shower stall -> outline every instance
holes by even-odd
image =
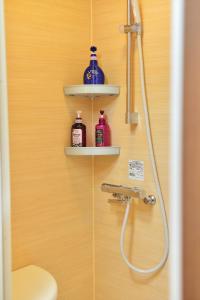
[[[1,248],[0,279],[1,289],[0,300],[20,300],[12,294],[11,274],[15,278],[18,271],[35,266],[50,273],[49,281],[56,282],[59,300],[86,300],[163,299],[180,300],[180,275],[173,280],[175,272],[180,270],[180,262],[174,259],[177,255],[176,223],[175,229],[169,236],[167,214],[171,224],[177,221],[178,203],[173,211],[169,210],[169,200],[176,196],[178,202],[180,195],[174,193],[172,186],[177,179],[169,172],[170,158],[179,171],[180,161],[173,162],[178,152],[173,151],[177,141],[173,136],[174,128],[178,129],[180,124],[171,117],[169,99],[174,97],[182,86],[173,84],[180,75],[170,68],[170,56],[174,67],[181,68],[181,62],[177,59],[175,49],[181,49],[181,43],[177,46],[176,34],[180,33],[183,21],[180,16],[178,28],[174,20],[174,39],[170,40],[171,24],[174,14],[181,11],[182,1],[177,1],[176,5],[164,0],[133,0],[107,1],[103,0],[51,1],[0,0],[1,26],[0,34],[1,152]],[[99,62],[106,75],[105,86],[87,87],[82,85],[83,72],[88,63],[88,50],[91,45],[97,45],[99,53]],[[112,147],[97,149],[94,145],[94,130],[98,113],[102,108],[106,112],[112,132]],[[87,147],[78,149],[70,147],[70,130],[76,111],[82,109],[87,130]],[[170,273],[168,269],[169,240],[173,240]],[[181,112],[180,107],[176,107],[177,117]],[[172,91],[170,96],[170,72]],[[171,154],[169,150],[170,139],[172,147]],[[41,278],[46,273],[38,273]],[[176,186],[179,192],[180,181]],[[169,279],[172,287],[169,292]]]

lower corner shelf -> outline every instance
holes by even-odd
[[[120,147],[116,146],[111,146],[113,147],[66,147],[64,148],[65,154],[65,155],[74,156],[92,156],[111,155],[119,155],[120,153]]]

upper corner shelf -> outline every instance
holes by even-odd
[[[120,87],[115,85],[99,84],[84,84],[80,85],[75,85],[65,86],[64,89],[64,94],[67,96],[83,96],[87,97],[92,98],[100,96],[115,96],[119,95],[120,91]]]

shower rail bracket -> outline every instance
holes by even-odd
[[[141,34],[142,32],[142,28],[141,23],[133,23],[135,24],[125,25],[121,25],[120,27],[120,31],[127,34],[128,33],[134,33]]]
[[[139,120],[139,113],[137,112],[126,112],[125,117],[125,123],[128,124],[138,124]]]
[[[155,205],[156,203],[156,197],[153,195],[147,195],[145,191],[139,187],[129,187],[121,185],[117,185],[106,183],[102,183],[101,188],[102,191],[105,192],[112,193],[112,195],[114,199],[110,199],[109,202],[111,203],[115,202],[116,203],[120,202],[122,203],[130,201],[134,198],[137,198],[143,200],[145,204],[150,205]]]

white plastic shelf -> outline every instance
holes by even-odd
[[[75,156],[92,156],[111,155],[119,155],[120,153],[120,147],[114,146],[112,147],[65,147],[65,153],[66,155]]]
[[[99,84],[84,84],[80,85],[72,85],[64,87],[64,94],[67,96],[83,96],[91,98],[102,96],[115,96],[119,95],[120,91],[120,87],[115,85]]]

